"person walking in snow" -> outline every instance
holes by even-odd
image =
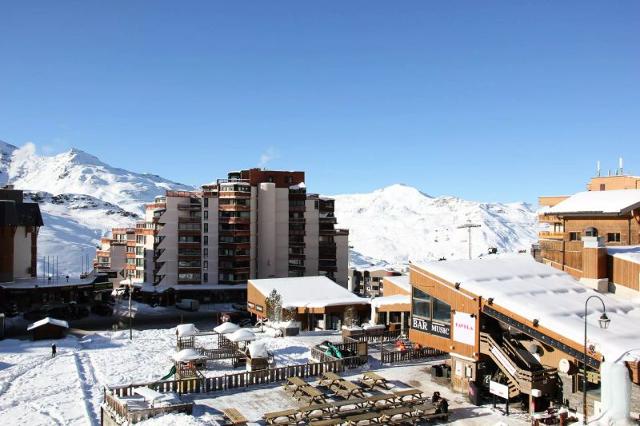
[[[54,358],[56,356],[56,352],[57,348],[55,342],[51,347],[52,353],[51,357]]]

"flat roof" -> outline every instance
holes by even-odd
[[[637,300],[622,299],[609,294],[600,294],[580,283],[568,274],[552,267],[538,262],[528,255],[511,255],[513,256],[493,257],[470,260],[456,260],[415,264],[418,267],[452,284],[460,283],[460,288],[485,299],[493,298],[493,304],[500,306],[531,321],[537,319],[540,325],[582,345],[584,340],[584,306],[587,298],[596,295],[602,298],[606,306],[607,315],[611,320],[609,328],[605,330],[600,328],[598,321],[602,311],[602,305],[593,299],[589,304],[587,317],[589,341],[596,345],[596,349],[610,361],[636,359],[640,360],[640,346],[638,345],[640,333],[640,296]]]
[[[171,289],[178,291],[202,291],[225,290],[246,290],[247,286],[246,284],[216,284],[212,283],[190,284],[161,284],[155,285],[152,283],[142,282],[144,283],[133,283],[133,287],[140,287],[142,292],[156,292],[161,293]],[[127,287],[129,284],[122,282],[126,280],[120,282],[121,287]]]
[[[335,306],[359,304],[370,304],[369,299],[359,297],[345,288],[324,276],[310,276],[306,277],[295,277],[264,279],[255,279],[249,280],[249,284],[253,285],[260,293],[266,297],[275,289],[280,295],[282,299],[282,304],[284,308],[298,308],[302,307],[315,308],[320,308],[330,306]]]
[[[0,287],[7,289],[27,289],[44,288],[48,289],[57,288],[61,288],[73,286],[93,285],[97,277],[93,276],[83,279],[70,277],[67,283],[66,278],[61,276],[57,278],[52,278],[51,281],[41,277],[35,278],[18,279],[13,281],[0,283]],[[99,282],[94,284],[109,283],[105,280],[104,282]]]
[[[640,190],[632,189],[627,189],[623,190],[591,191],[580,192],[571,196],[565,200],[546,210],[545,213],[550,214],[569,214],[573,213],[578,214],[623,214],[635,208],[640,207]]]
[[[53,318],[49,317],[45,317],[47,318],[42,319],[31,324],[27,327],[27,331],[30,331],[36,328],[49,324],[64,328],[69,328],[68,322],[66,321]]]

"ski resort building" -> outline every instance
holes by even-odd
[[[39,228],[44,225],[38,203],[23,203],[23,191],[14,189],[13,186],[6,186],[0,189],[0,282],[9,282],[19,279],[35,277],[37,272],[37,239]]]
[[[347,281],[348,257],[348,231],[335,228],[334,200],[306,192],[304,172],[251,169],[228,173],[227,178],[202,186],[200,191],[168,191],[146,206],[145,220],[131,229],[114,229],[112,238],[104,240],[94,263],[98,267],[118,271],[123,279],[131,279],[133,283],[154,285],[155,290],[166,288],[182,289],[202,285],[215,289],[218,284],[227,287],[235,285],[244,286],[249,279],[278,277],[325,276],[346,287]]]
[[[547,229],[539,233],[539,260],[568,273],[587,284],[602,291],[625,292],[635,295],[640,291],[640,177],[624,175],[620,170],[615,176],[594,177],[587,186],[588,191],[578,193],[570,196],[540,197],[539,201],[543,209],[539,217],[540,223]]]
[[[370,308],[368,299],[359,297],[325,276],[315,276],[311,277],[298,277],[263,279],[252,279],[248,280],[247,297],[247,309],[258,318],[267,318],[267,300],[274,290],[279,296],[284,317],[287,311],[292,312],[294,317],[290,319],[299,322],[303,329],[309,330],[322,329],[340,329],[345,322],[352,321],[354,325],[362,323],[369,319]],[[347,317],[352,314],[352,318]]]
[[[566,273],[535,261],[529,257],[516,255],[472,260],[457,260],[410,265],[410,281],[412,288],[410,341],[448,352],[451,356],[451,381],[454,389],[466,393],[475,401],[479,394],[488,393],[490,381],[506,385],[509,399],[520,399],[539,410],[554,401],[582,411],[582,390],[586,382],[589,413],[599,410],[601,399],[625,398],[623,390],[625,382],[632,387],[631,403],[635,412],[640,410],[640,378],[638,374],[640,323],[640,304],[609,294],[601,294],[610,323],[601,323],[603,309],[597,300],[592,300],[587,312],[587,375],[583,373],[585,326],[584,319],[585,301],[598,293],[582,284]],[[625,370],[615,388],[617,396],[609,395],[604,382],[612,378],[603,376],[604,360]]]
[[[411,285],[409,281],[409,275],[389,275],[382,279],[381,286],[384,291],[383,295],[371,299],[372,314],[371,315],[372,323],[385,325],[391,331],[400,330],[403,334],[409,327],[409,322],[411,307]]]
[[[385,277],[398,276],[402,273],[389,268],[381,268],[353,268],[349,269],[348,285],[350,290],[361,296],[374,297],[381,296],[383,293],[383,282]]]

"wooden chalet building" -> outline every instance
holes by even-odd
[[[470,394],[472,401],[478,401],[478,395],[488,394],[490,380],[508,386],[509,397],[514,400],[519,399],[538,410],[553,402],[567,405],[581,412],[584,377],[582,372],[584,328],[584,301],[596,292],[577,281],[568,274],[538,262],[525,255],[515,255],[470,260],[457,260],[410,265],[410,281],[412,288],[410,341],[447,352],[451,355],[451,377],[453,390]],[[589,347],[587,362],[588,409],[590,413],[600,406],[601,362],[620,360],[629,371],[625,380],[633,377],[632,396],[632,411],[640,411],[640,379],[637,374],[640,351],[638,347],[640,304],[612,295],[602,294],[611,321],[608,330],[601,329],[598,324],[602,309],[598,303],[590,304],[587,318]]]

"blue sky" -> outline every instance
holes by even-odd
[[[600,158],[605,169],[614,167],[620,154],[630,170],[640,174],[640,1],[554,1],[382,2],[378,1],[268,2],[84,1],[3,2],[0,8],[0,139],[19,146],[31,140],[43,152],[59,152],[74,146],[94,154],[110,164],[137,171],[154,173],[186,183],[199,184],[224,175],[227,170],[256,166],[306,170],[311,191],[333,193],[368,191],[397,182],[409,183],[432,195],[449,194],[485,201],[535,200],[536,195],[574,192],[583,188]]]

